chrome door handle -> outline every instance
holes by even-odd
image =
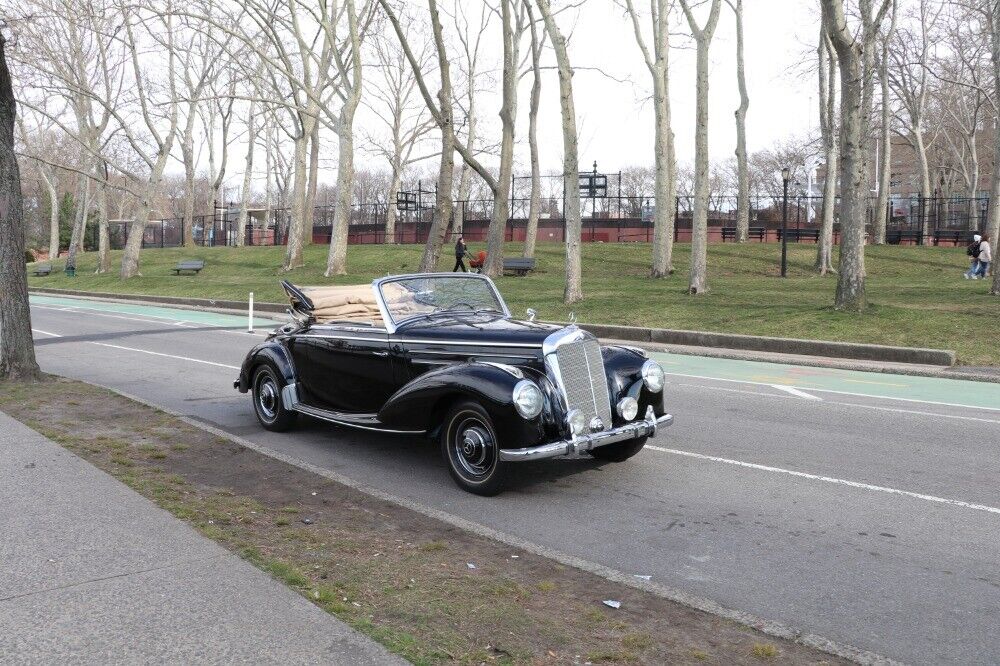
[[[387,351],[376,351],[372,353],[376,356],[383,357],[387,357],[390,353]]]

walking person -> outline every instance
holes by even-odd
[[[979,264],[974,279],[986,278],[992,258],[992,252],[989,240],[989,235],[984,233],[980,242],[980,250],[978,258]]]
[[[464,262],[464,258],[467,253],[467,247],[462,236],[459,236],[455,246],[455,252],[456,262],[452,272],[457,272],[460,267],[462,272],[468,272]]]
[[[974,279],[979,267],[979,258],[981,250],[981,245],[982,237],[978,234],[974,234],[973,241],[967,248],[967,256],[969,256],[971,260],[970,268],[964,273],[964,279]]]

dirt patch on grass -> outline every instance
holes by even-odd
[[[841,660],[790,642],[780,641],[728,621],[464,531],[255,452],[105,390],[69,380],[56,379],[43,385],[0,383],[0,408],[117,478],[216,541],[275,576],[319,606],[415,663],[506,664],[742,664],[779,663],[834,664]],[[619,610],[604,606],[603,600],[621,601]]]

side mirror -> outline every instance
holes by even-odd
[[[529,322],[535,322],[537,315],[537,311],[532,308],[527,308],[526,312]]]

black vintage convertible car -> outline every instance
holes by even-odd
[[[391,276],[375,280],[370,286],[300,287],[281,282],[291,302],[292,323],[284,325],[248,353],[234,387],[252,394],[256,416],[266,430],[287,431],[300,414],[347,426],[393,433],[427,434],[438,439],[452,477],[464,490],[483,495],[498,494],[513,462],[585,455],[619,463],[638,453],[658,428],[673,423],[663,406],[664,371],[640,349],[623,346],[601,346],[593,335],[573,325],[565,327],[535,322],[531,310],[528,320],[514,319],[492,281],[483,275],[446,273]]]

